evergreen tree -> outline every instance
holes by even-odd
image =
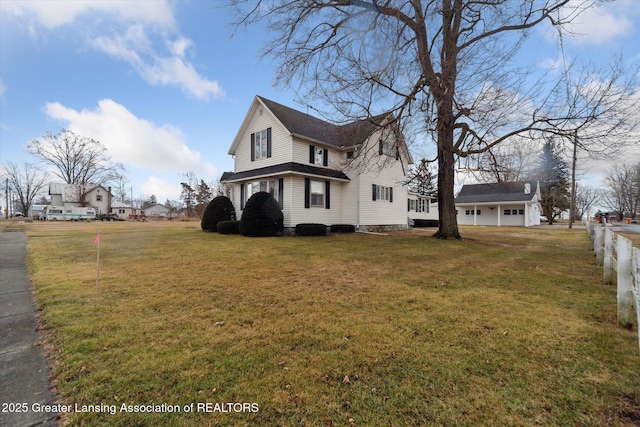
[[[550,140],[545,143],[539,158],[537,174],[540,183],[541,197],[540,201],[543,213],[548,219],[550,224],[560,216],[561,212],[570,208],[570,185],[568,167],[567,163],[563,160],[559,153],[559,149],[554,141]]]
[[[196,186],[195,191],[195,202],[196,200],[195,212],[198,217],[202,217],[209,203],[213,197],[211,188],[204,180],[200,179]]]

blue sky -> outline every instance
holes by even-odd
[[[32,139],[67,128],[79,134],[97,139],[106,145],[113,160],[124,163],[135,197],[154,194],[160,201],[179,198],[181,175],[189,170],[207,181],[212,181],[224,171],[233,169],[233,161],[227,151],[255,95],[260,95],[294,108],[304,109],[295,101],[300,98],[291,90],[273,89],[274,65],[269,58],[260,60],[259,51],[268,36],[263,28],[253,27],[233,32],[231,11],[222,7],[223,1],[184,0],[178,1],[149,0],[145,1],[22,1],[0,0],[0,162],[34,162],[35,158],[26,152],[26,144]],[[640,61],[640,0],[618,0],[582,15],[573,30],[577,35],[566,42],[568,56],[609,61],[613,53],[622,53],[626,61]],[[559,58],[554,41],[542,30],[536,30],[529,38],[524,55],[534,59],[541,67],[553,65]],[[591,165],[594,176],[606,169],[604,165]]]

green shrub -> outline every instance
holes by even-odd
[[[284,228],[284,216],[276,200],[268,192],[259,192],[252,195],[247,202],[244,208],[241,219],[240,228],[240,234],[251,237],[270,236],[275,236],[281,233]]]
[[[221,221],[235,220],[236,218],[235,209],[230,199],[225,196],[217,196],[208,204],[204,212],[201,223],[201,227],[203,231],[213,232],[217,231],[217,224]]]
[[[354,233],[355,231],[355,226],[350,224],[335,224],[331,225],[330,230],[333,233]]]
[[[295,226],[295,234],[299,236],[325,236],[327,233],[327,226],[323,224],[311,223],[302,223]]]
[[[414,226],[415,228],[422,227],[439,227],[439,221],[435,219],[415,219],[414,222]]]
[[[222,221],[218,222],[217,227],[217,231],[221,234],[240,234],[240,221],[234,220],[228,220],[226,221]]]

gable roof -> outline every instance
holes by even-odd
[[[456,204],[478,203],[517,202],[527,202],[533,200],[534,196],[539,194],[538,181],[518,181],[520,182],[482,184],[464,185],[455,200]],[[528,184],[530,190],[529,193],[525,193],[525,188]]]
[[[293,109],[262,97],[256,96],[276,117],[293,135],[299,137],[329,144],[338,147],[346,147],[358,145],[364,142],[374,131],[378,129],[383,116],[379,116],[367,119],[357,121],[343,125],[336,125],[302,112]]]
[[[259,96],[256,96],[230,148],[228,153],[233,155],[237,146],[240,142],[239,138],[244,132],[257,108],[261,105],[271,112],[277,121],[294,136],[319,143],[341,148],[353,147],[362,144],[375,131],[381,127],[377,123],[381,123],[385,116],[383,115],[357,121],[343,125],[336,125],[326,121]]]

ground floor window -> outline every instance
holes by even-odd
[[[310,198],[311,206],[318,207],[324,207],[325,195],[324,197],[325,183],[321,181],[310,180]]]
[[[372,198],[373,201],[379,200],[383,200],[393,202],[393,188],[391,187],[377,185],[373,183],[372,187],[373,191]]]
[[[245,202],[254,194],[258,192],[267,192],[273,196],[277,201],[279,198],[279,186],[277,178],[272,180],[266,180],[256,181],[250,182],[246,184],[245,198]]]
[[[242,184],[240,188],[241,209],[244,209],[244,206],[249,198],[254,194],[258,192],[268,192],[272,197],[278,201],[281,209],[283,208],[283,200],[282,196],[283,188],[283,178],[279,179],[273,179],[254,181]]]

